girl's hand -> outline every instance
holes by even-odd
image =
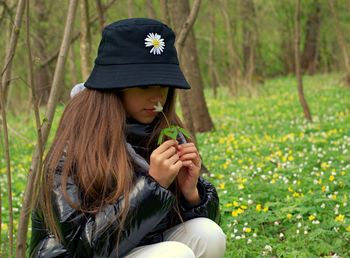
[[[200,157],[196,147],[193,143],[185,143],[187,144],[182,144],[177,147],[177,153],[179,156],[183,166],[178,175],[177,178],[180,190],[185,198],[190,204],[195,205],[199,204],[200,200],[197,187],[198,178],[200,173],[201,163]]]
[[[163,188],[168,188],[177,176],[179,171],[182,166],[182,161],[180,161],[177,151],[178,142],[174,140],[168,140],[163,143],[157,148],[153,151],[150,157],[150,162],[149,175],[157,181]]]

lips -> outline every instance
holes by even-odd
[[[152,116],[156,114],[156,111],[155,113],[154,108],[150,109],[144,109],[144,110],[148,115],[152,115]]]

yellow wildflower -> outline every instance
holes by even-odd
[[[245,188],[243,184],[239,184],[238,189],[241,190]]]
[[[288,213],[287,216],[288,219],[291,219],[292,218],[292,214]]]
[[[256,211],[260,212],[262,209],[262,208],[261,204],[257,204],[256,207]]]
[[[237,217],[239,214],[244,213],[244,210],[243,210],[239,208],[237,210],[233,210],[232,212],[232,216],[235,217]]]
[[[313,215],[311,215],[307,218],[311,221],[315,220],[316,217]]]
[[[321,163],[321,167],[324,171],[325,170],[331,166],[327,163],[325,162],[323,162]]]
[[[236,201],[234,201],[233,204],[234,207],[238,207],[239,205],[240,204]]]
[[[247,227],[248,228],[244,228],[244,232],[249,233],[252,231],[251,228]]]
[[[345,216],[341,214],[339,214],[335,219],[335,221],[340,222],[340,223],[344,222]]]
[[[267,212],[269,208],[268,207],[264,207],[263,210],[263,212]]]
[[[335,178],[332,174],[329,178],[330,181],[334,181]]]
[[[232,212],[232,216],[235,217],[237,217],[239,214],[237,210],[233,210]]]
[[[346,231],[350,232],[350,225],[346,227]]]

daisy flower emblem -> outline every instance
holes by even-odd
[[[152,48],[149,53],[153,53],[155,55],[161,55],[164,50],[165,44],[164,39],[161,38],[161,35],[160,35],[156,33],[149,33],[145,39],[145,46],[148,47],[152,47]]]

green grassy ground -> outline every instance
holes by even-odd
[[[239,97],[235,99],[229,98],[226,89],[222,89],[217,99],[213,98],[210,91],[206,92],[209,109],[216,128],[213,132],[198,134],[198,140],[203,160],[211,172],[207,177],[216,185],[220,197],[222,216],[221,224],[227,236],[227,257],[326,257],[336,254],[342,257],[350,257],[350,209],[348,203],[350,196],[350,157],[349,153],[350,141],[350,89],[338,85],[338,77],[329,74],[304,78],[305,93],[315,122],[311,124],[305,122],[299,102],[294,78],[283,78],[267,81],[262,87],[258,98]],[[34,117],[32,113],[21,116],[9,116],[12,171],[15,226],[17,228],[22,196],[26,181],[26,176],[31,160],[31,155],[35,142]],[[1,156],[0,181],[3,202],[1,236],[3,245],[8,243],[6,236],[8,226],[5,163]],[[57,126],[57,119],[62,111],[62,106],[58,111],[53,128]]]
[[[217,186],[221,202],[222,216],[222,226],[227,235],[227,257],[324,257],[336,254],[342,257],[350,257],[350,209],[348,204],[350,172],[350,89],[337,86],[337,78],[329,76],[305,77],[304,83],[306,95],[314,118],[314,124],[304,122],[302,110],[299,104],[294,78],[285,78],[273,80],[265,83],[263,96],[255,99],[239,98],[231,101],[223,94],[217,99],[208,98],[208,105],[217,131],[198,135],[203,160],[212,173],[209,177]]]

